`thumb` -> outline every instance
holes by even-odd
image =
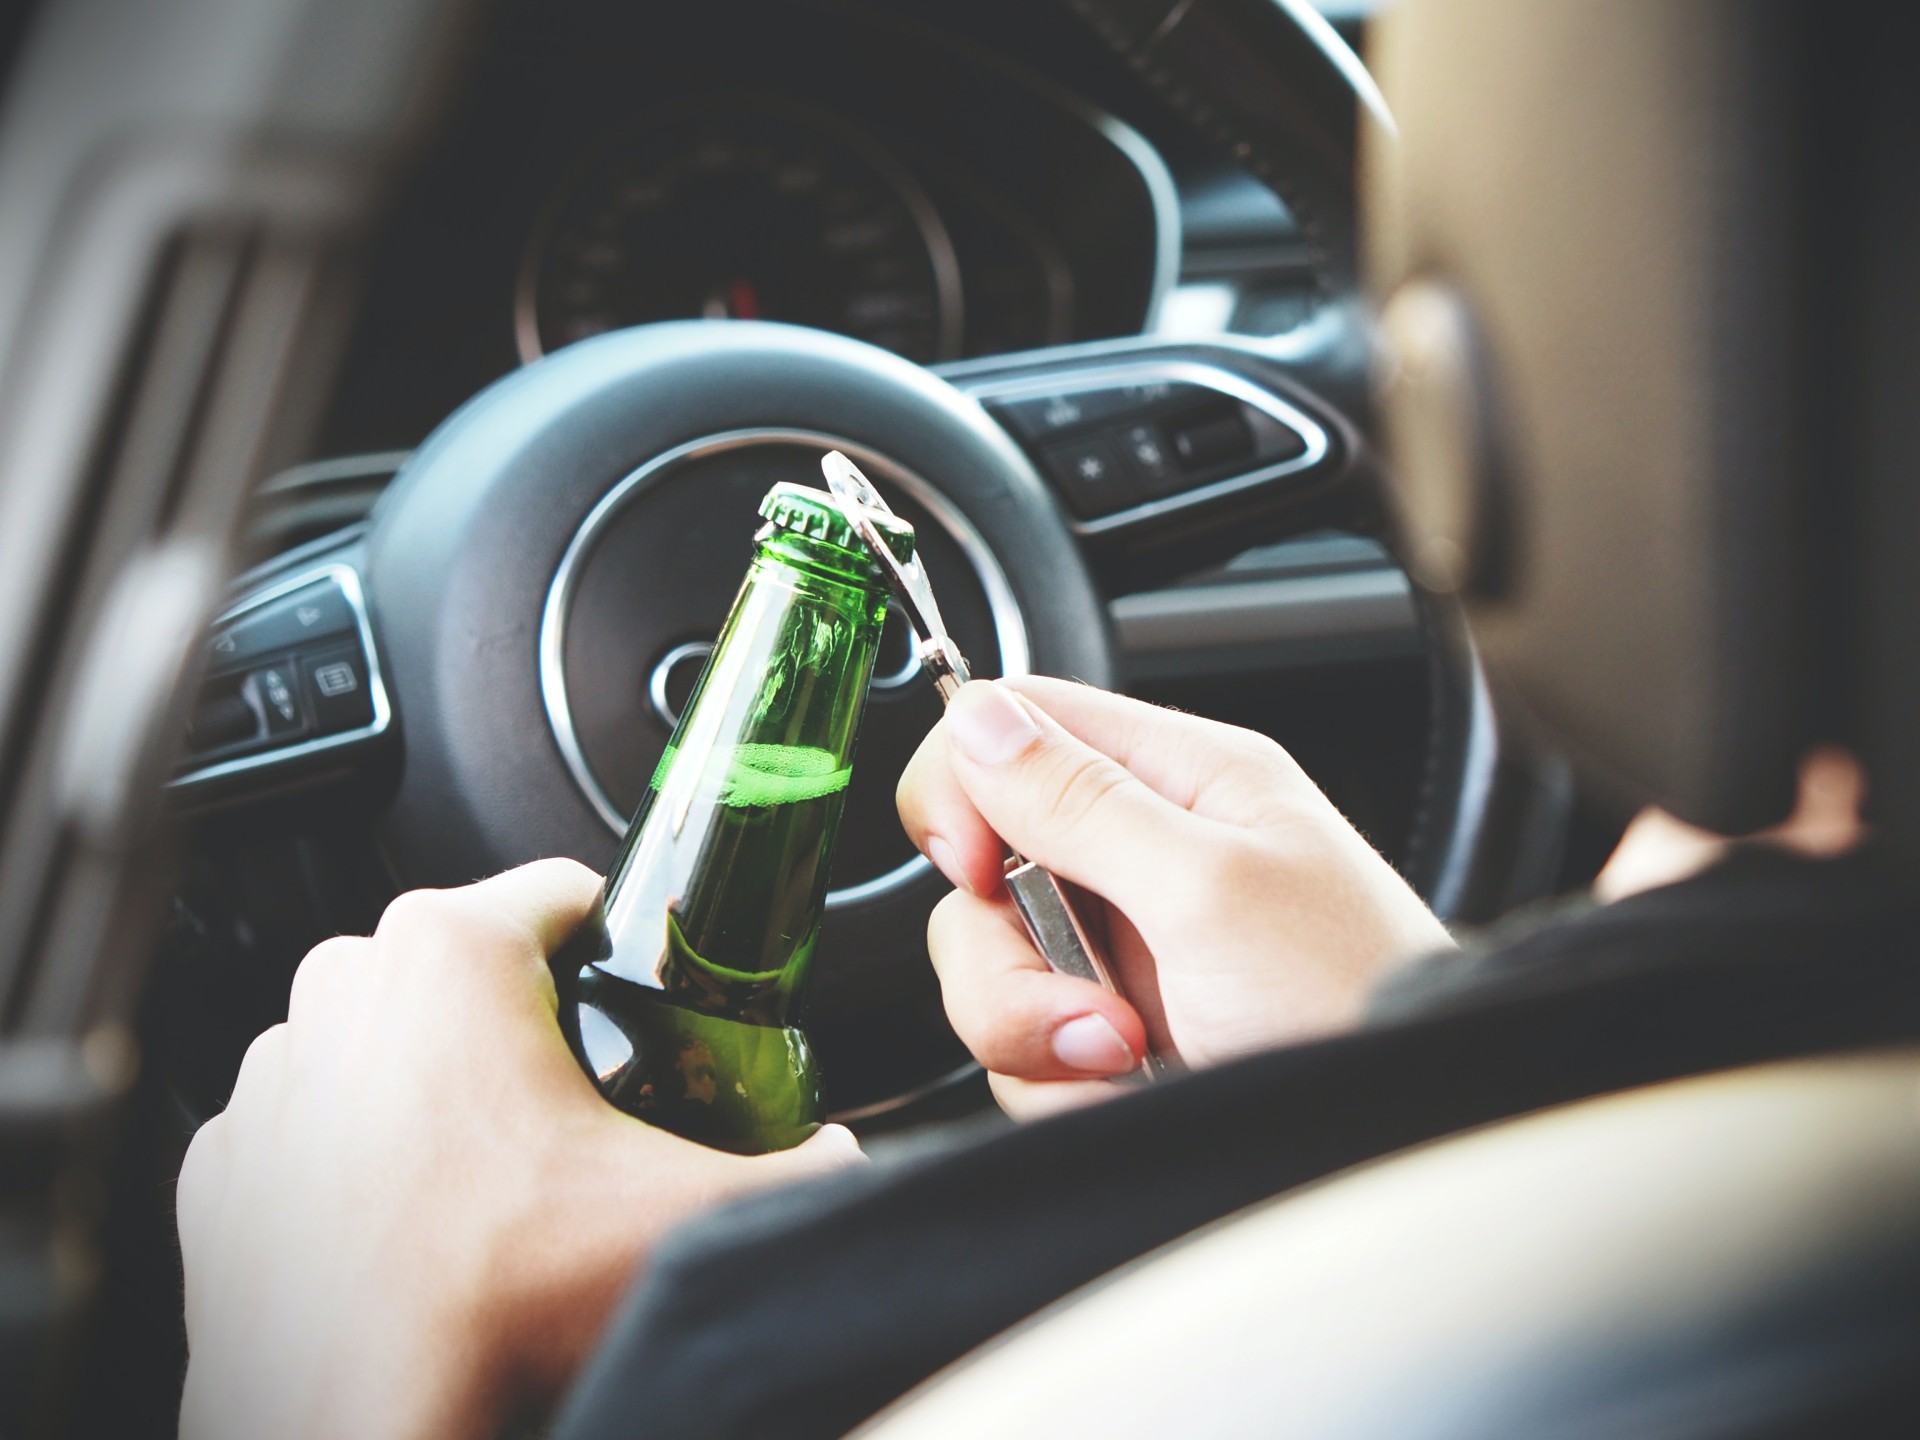
[[[1077,739],[1013,689],[991,682],[971,682],[958,692],[945,714],[951,764],[958,783],[986,823],[1014,849],[1062,877],[1113,900],[1146,893],[1164,881],[1168,847],[1200,839],[1201,823],[1187,811],[1155,792],[1118,762]]]

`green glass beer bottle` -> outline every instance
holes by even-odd
[[[823,1115],[818,1067],[797,1018],[819,929],[832,852],[886,605],[882,576],[844,513],[824,492],[782,482],[768,492],[747,577],[608,874],[596,911],[553,959],[562,1028],[586,1071],[613,1105],[681,1135],[728,1151],[755,1153],[792,1147],[819,1128]],[[882,532],[904,560],[915,542],[912,528],[896,521]]]

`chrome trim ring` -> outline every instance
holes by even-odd
[[[715,648],[714,642],[694,641],[674,647],[656,664],[649,678],[648,695],[656,715],[670,730],[677,726],[680,716],[671,703],[668,687],[672,672],[682,661],[697,658],[703,663]]]
[[[1313,468],[1329,455],[1331,443],[1326,430],[1309,415],[1245,378],[1213,364],[1191,360],[1121,361],[1071,371],[1059,371],[969,382],[965,375],[945,374],[970,395],[984,402],[1073,394],[1081,391],[1160,381],[1191,384],[1243,401],[1299,434],[1307,448],[1297,457],[1091,520],[1067,516],[1075,535],[1096,535],[1173,514]]]
[[[566,767],[589,804],[614,834],[624,834],[630,818],[616,806],[591,769],[575,731],[566,690],[564,661],[567,616],[582,567],[606,526],[630,503],[681,465],[716,454],[759,445],[795,445],[842,450],[874,476],[898,486],[929,514],[962,550],[986,596],[1004,676],[1029,674],[1031,659],[1024,619],[1009,581],[981,534],[958,508],[930,482],[879,452],[846,438],[816,431],[766,427],[728,431],[695,439],[669,449],[627,475],[593,507],[567,546],[549,588],[543,610],[539,642],[539,683],[550,727]],[[829,911],[874,902],[932,871],[924,856],[917,856],[871,880],[829,891],[825,901]]]
[[[283,596],[320,581],[331,580],[338,585],[354,617],[356,633],[366,656],[369,692],[374,718],[365,726],[219,762],[190,770],[170,780],[167,789],[177,791],[232,776],[289,762],[377,737],[390,728],[392,713],[358,572],[348,563],[334,562],[300,571],[248,596],[221,612],[208,628],[217,628]]]
[[[903,689],[919,676],[923,668],[904,612],[898,601],[890,599],[888,603],[888,618],[898,618],[906,641],[903,660],[895,670],[885,673],[875,673],[870,682],[871,689],[887,692]]]
[[[983,1067],[976,1061],[970,1060],[939,1076],[895,1096],[844,1110],[829,1112],[829,1122],[851,1124],[894,1112],[961,1083],[982,1072]]]

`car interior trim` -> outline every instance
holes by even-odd
[[[1309,0],[1271,0],[1322,53],[1328,62],[1352,90],[1356,103],[1367,116],[1390,136],[1397,136],[1398,128],[1386,99],[1365,62],[1334,26],[1320,8]]]
[[[982,1066],[976,1061],[970,1060],[953,1069],[903,1093],[849,1109],[830,1113],[828,1119],[833,1123],[851,1124],[896,1112],[965,1082],[981,1072]]]
[[[413,452],[409,448],[337,456],[292,466],[277,472],[261,483],[256,493],[263,496],[284,494],[343,481],[390,478],[402,468]]]
[[[1246,668],[1245,657],[1257,654],[1258,664],[1278,666],[1325,661],[1331,646],[1338,645],[1342,660],[1395,658],[1419,654],[1422,635],[1409,581],[1401,570],[1385,564],[1377,568],[1337,574],[1223,581],[1120,596],[1109,607],[1130,677],[1138,679],[1234,672]]]
[[[1011,585],[980,532],[938,488],[886,455],[844,437],[808,430],[758,426],[700,437],[667,450],[630,473],[595,505],[570,541],[550,585],[543,611],[539,644],[540,690],[552,733],[569,773],[597,815],[615,835],[624,834],[630,818],[616,806],[593,772],[576,733],[567,694],[564,662],[567,618],[579,573],[603,530],[628,503],[682,464],[718,453],[761,445],[801,445],[842,450],[868,471],[905,492],[942,527],[964,553],[987,599],[1003,676],[1029,674],[1031,659],[1025,620]],[[890,894],[930,872],[930,863],[919,854],[872,879],[828,891],[828,910],[861,905]]]
[[[1155,268],[1141,330],[1150,333],[1156,328],[1163,304],[1179,280],[1183,256],[1183,234],[1179,195],[1175,180],[1160,152],[1137,130],[1111,114],[1072,97],[1063,97],[1061,103],[1099,132],[1136,167],[1148,194],[1155,222]]]
[[[1489,685],[1478,653],[1469,640],[1465,642],[1469,692],[1459,766],[1458,799],[1452,817],[1447,841],[1439,850],[1441,862],[1433,877],[1427,901],[1442,919],[1460,914],[1468,892],[1474,866],[1485,842],[1500,756],[1500,734]]]
[[[331,581],[338,586],[354,616],[355,634],[366,657],[369,697],[374,718],[364,726],[202,766],[175,777],[168,783],[169,792],[178,793],[233,776],[294,763],[312,756],[374,739],[390,729],[392,712],[358,571],[351,565],[338,561],[300,570],[241,600],[218,615],[212,628],[222,627],[276,600],[319,582]]]
[[[1176,346],[1190,346],[1200,343],[1197,337],[1174,338],[1150,332],[1075,342],[1003,355],[974,357],[927,367],[935,374],[966,390],[977,380],[983,385],[999,381],[1013,364],[1021,367],[1021,378],[1038,378],[1039,366],[1147,364]],[[1207,335],[1203,343],[1210,349],[1245,355],[1249,360],[1289,364],[1304,360],[1339,339],[1343,323],[1339,309],[1329,306],[1303,325],[1274,336],[1258,336],[1226,331]]]
[[[656,715],[670,730],[678,725],[682,711],[673,704],[669,689],[672,672],[682,664],[696,659],[704,665],[715,649],[714,642],[692,641],[673,647],[656,664],[650,674],[648,684],[648,697]]]
[[[1159,148],[1129,122],[1056,81],[985,47],[967,43],[919,22],[889,14],[882,23],[896,31],[925,40],[934,39],[976,67],[1003,76],[1099,133],[1135,167],[1147,193],[1155,224],[1155,270],[1140,330],[1149,334],[1155,329],[1163,302],[1179,280],[1183,262],[1184,227],[1180,197],[1175,178]],[[976,357],[989,365],[1006,356]],[[944,366],[932,366],[936,373],[944,373]]]

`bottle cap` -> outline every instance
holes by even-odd
[[[776,526],[849,550],[873,563],[864,541],[836,498],[825,491],[782,480],[766,493],[758,513]],[[915,546],[915,532],[911,526],[897,517],[874,515],[874,524],[901,562],[911,559]]]

